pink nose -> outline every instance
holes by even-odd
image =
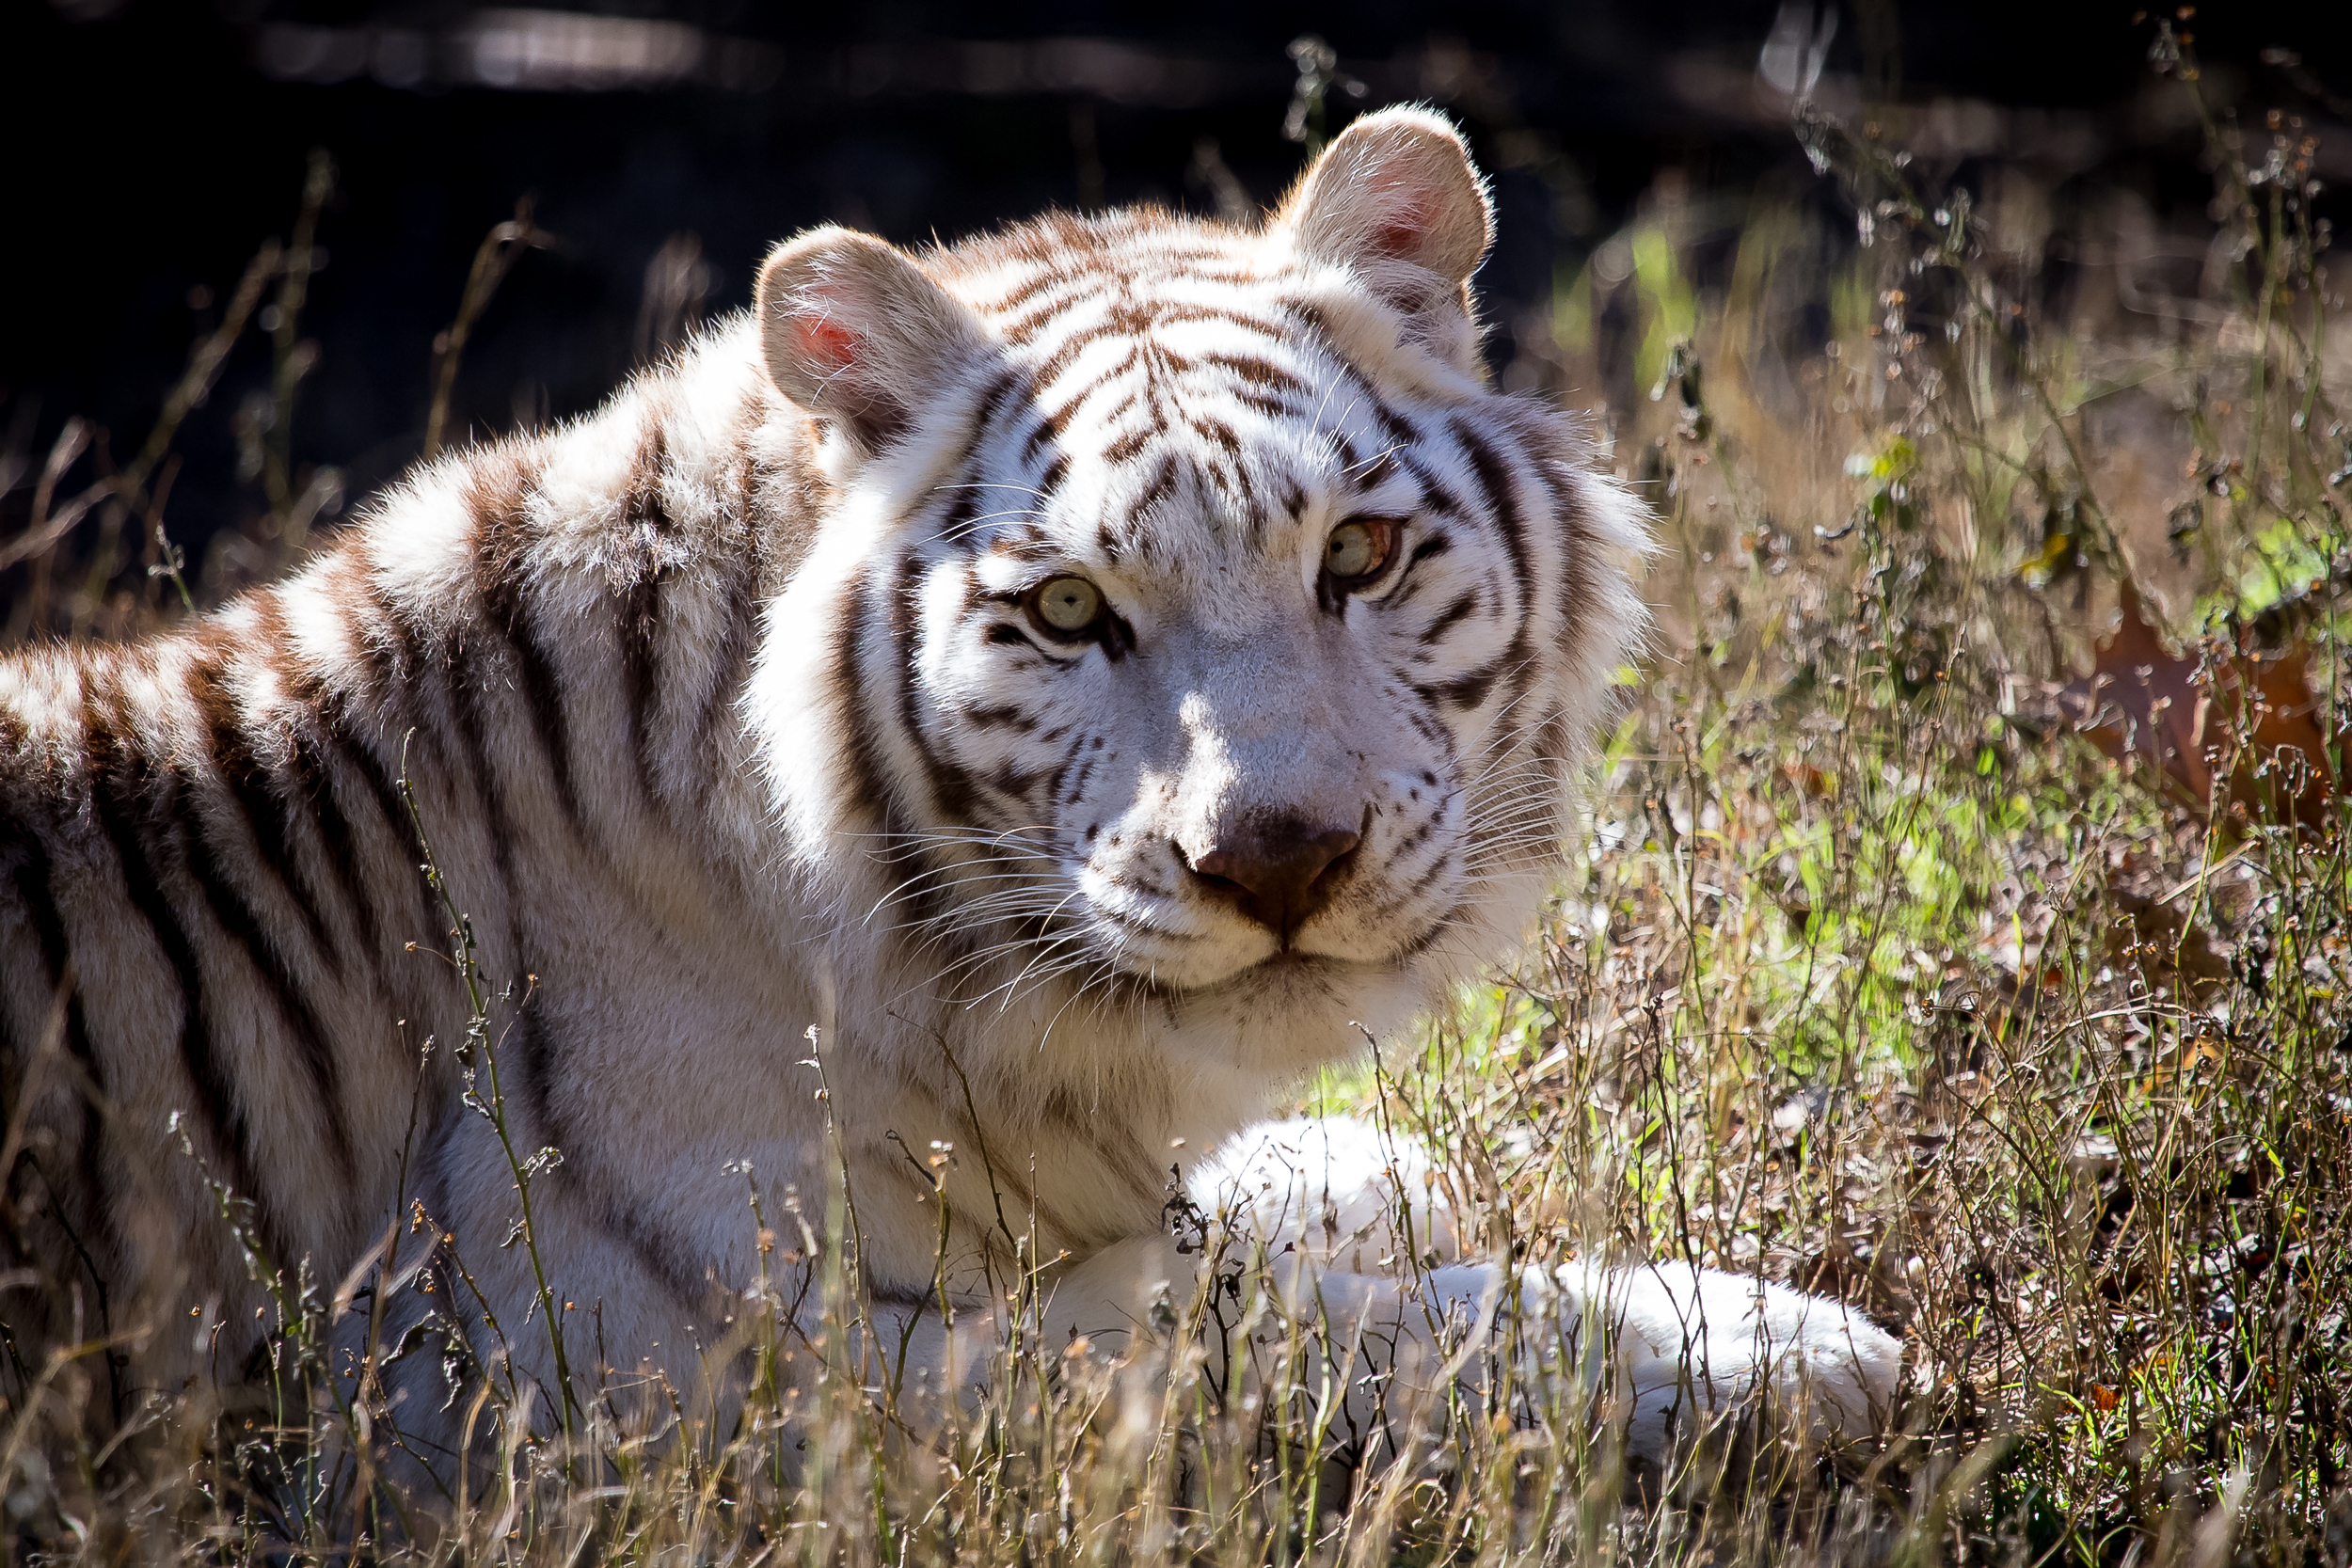
[[[1327,904],[1344,876],[1344,863],[1360,843],[1360,832],[1351,829],[1311,829],[1300,818],[1286,814],[1260,819],[1222,834],[1205,853],[1184,857],[1198,889],[1275,932],[1287,945],[1294,931]]]

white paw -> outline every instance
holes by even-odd
[[[1357,1118],[1336,1117],[1272,1122],[1248,1128],[1225,1142],[1189,1174],[1189,1196],[1204,1212],[1225,1220],[1275,1253],[1289,1248],[1317,1263],[1355,1273],[1405,1275],[1418,1262],[1455,1260],[1462,1251],[1452,1215],[1443,1203],[1435,1163],[1420,1144]]]
[[[1740,1275],[1668,1262],[1609,1272],[1574,1263],[1553,1271],[1532,1270],[1523,1275],[1522,1308],[1546,1311],[1582,1360],[1586,1377],[1629,1406],[1628,1448],[1642,1458],[1659,1459],[1708,1417],[1761,1407],[1789,1429],[1818,1439],[1862,1436],[1884,1425],[1891,1414],[1901,1355],[1900,1342],[1843,1304]]]

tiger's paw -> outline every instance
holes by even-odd
[[[1573,1364],[1624,1420],[1628,1454],[1657,1464],[1693,1435],[1753,1416],[1789,1435],[1812,1442],[1852,1440],[1881,1431],[1892,1417],[1900,1369],[1902,1343],[1857,1311],[1838,1302],[1747,1277],[1683,1264],[1650,1264],[1616,1271],[1573,1265],[1524,1272],[1520,1300],[1529,1323],[1549,1323],[1554,1340],[1531,1339],[1530,1349],[1557,1351],[1563,1370]]]

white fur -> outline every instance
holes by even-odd
[[[1735,1402],[1809,1370],[1826,1430],[1863,1430],[1891,1397],[1894,1342],[1844,1309],[1725,1276],[1574,1267],[1518,1275],[1465,1259],[1423,1153],[1346,1123],[1248,1129],[1303,1075],[1390,1033],[1524,938],[1573,820],[1572,768],[1641,621],[1622,564],[1645,546],[1641,520],[1555,416],[1499,399],[1476,378],[1465,300],[1391,299],[1395,257],[1348,263],[1344,236],[1394,214],[1393,183],[1379,205],[1314,220],[1295,211],[1264,236],[1139,225],[1107,243],[1157,309],[1207,305],[1277,322],[1290,301],[1311,301],[1332,341],[1179,319],[1154,339],[1187,363],[1252,356],[1307,392],[1295,420],[1137,365],[1134,335],[1102,335],[1123,295],[1057,284],[1004,307],[1037,273],[984,245],[913,262],[861,238],[820,230],[778,253],[755,323],[707,342],[660,400],[674,468],[727,456],[708,436],[755,356],[821,417],[803,451],[828,509],[766,607],[740,708],[767,816],[719,834],[757,857],[739,873],[769,933],[764,985],[715,949],[643,1048],[613,1040],[575,1070],[604,1075],[602,1198],[712,1286],[740,1286],[750,1267],[739,1161],[818,1213],[845,1177],[878,1318],[906,1317],[918,1374],[956,1377],[978,1366],[1016,1259],[1051,1259],[1046,1332],[1119,1347],[1197,1264],[1161,1226],[1169,1168],[1327,1309],[1378,1323],[1403,1377],[1439,1375],[1429,1311],[1481,1324],[1508,1301],[1529,1323],[1525,1344],[1574,1341],[1570,1370],[1619,1401],[1638,1449],[1662,1452],[1679,1410]],[[1284,965],[1276,935],[1189,893],[1183,864],[1250,810],[1298,808],[1349,823],[1374,807],[1349,893],[1298,929]],[[700,1314],[572,1204],[587,1152],[573,1148],[541,1200],[569,1293],[595,1293],[616,1364],[660,1366]],[[1007,649],[967,595],[1015,591],[1057,570],[1089,576],[1133,630],[1134,652]],[[1452,529],[1452,548],[1337,615],[1314,607],[1324,535],[1346,515],[1406,516],[1402,549]],[[593,567],[624,440],[586,424],[555,438],[579,493],[561,492],[547,591]],[[1489,482],[1447,421],[1470,420],[1505,463],[1526,576],[1507,572],[1501,527],[1423,519],[1424,483],[1475,497]],[[461,1234],[491,1228],[510,1202],[501,1157],[479,1127],[462,1123],[441,1174]],[[1106,740],[1087,783],[1040,803],[991,793],[998,771],[1055,765],[1049,726]],[[1028,418],[980,424],[1002,374],[1052,361],[1016,398],[1061,414],[1054,485]],[[1413,199],[1453,236],[1485,232],[1477,185],[1447,133],[1455,171]],[[1486,667],[1503,673],[1433,724],[1414,719],[1398,675],[1434,682]],[[527,1309],[526,1278],[511,1250],[474,1265],[510,1317]],[[1379,463],[1401,440],[1350,375],[1361,373],[1414,432],[1413,468]],[[942,1256],[935,1202],[909,1155],[935,1149],[953,1223]],[[1430,659],[1410,640],[1460,594],[1476,598]],[[926,761],[950,753],[977,796],[950,804]],[[999,335],[1058,297],[1052,330],[1019,347]],[[1041,717],[1025,735],[963,717],[1023,704]],[[959,1353],[925,1307],[944,1283],[959,1303]],[[1525,731],[1544,713],[1575,743],[1546,761]],[[1403,140],[1414,168],[1441,167],[1420,119]],[[1238,451],[1194,435],[1189,407],[1237,434]],[[1241,493],[1299,499],[1244,527]],[[1516,814],[1512,848],[1481,851],[1498,813]],[[1183,247],[1220,246],[1214,284]],[[691,952],[674,924],[663,963]],[[608,1033],[642,1015],[614,1002]]]
[[[1638,1448],[1662,1447],[1677,1400],[1726,1405],[1807,1371],[1825,1427],[1861,1431],[1892,1395],[1895,1342],[1836,1305],[1681,1270],[1526,1272],[1465,1259],[1424,1154],[1343,1123],[1252,1129],[1308,1076],[1411,1020],[1525,940],[1575,822],[1575,778],[1643,617],[1627,574],[1647,535],[1569,419],[1483,384],[1466,281],[1489,223],[1480,182],[1442,120],[1395,113],[1360,119],[1263,232],[1147,215],[1054,221],[917,258],[832,230],[784,246],[763,276],[759,305],[581,421],[439,462],[385,499],[346,545],[205,635],[127,662],[112,679],[142,737],[189,762],[185,810],[271,931],[262,949],[225,933],[167,854],[154,862],[186,924],[231,1105],[197,1145],[222,1170],[242,1157],[284,1247],[331,1281],[416,1203],[453,1247],[398,1313],[448,1310],[483,1345],[479,1289],[522,1376],[555,1387],[529,1251],[510,1245],[516,1180],[495,1130],[459,1097],[466,1018],[417,883],[401,766],[492,990],[490,1031],[515,1148],[562,1152],[532,1183],[536,1236],[585,1398],[610,1363],[723,1401],[728,1373],[698,1362],[758,1270],[749,1184],[812,1218],[854,1205],[859,1283],[938,1377],[974,1367],[1010,1267],[1044,1262],[1051,1331],[1118,1345],[1197,1263],[1163,1227],[1172,1180],[1268,1251],[1286,1291],[1371,1323],[1414,1377],[1471,1375],[1428,1327],[1447,1316],[1483,1335],[1508,1304],[1535,1372],[1557,1364],[1619,1401]],[[126,906],[108,846],[69,812],[47,859],[129,1149],[188,1102],[182,988]],[[217,1302],[233,1367],[258,1299],[189,1180],[162,1206],[117,1196],[125,1281]],[[1197,868],[1267,822],[1361,833],[1325,902],[1284,932],[1243,914]],[[318,776],[246,783],[337,808],[347,832],[295,819],[278,867],[243,863],[244,809],[208,767],[219,737],[179,688],[202,666],[267,768],[305,755]],[[61,789],[39,761],[82,752],[78,683],[104,665],[40,655],[0,665],[0,696],[26,736],[0,786],[29,820]],[[252,978],[264,952],[339,1044],[338,1104],[313,1104],[283,1015]],[[1089,642],[1057,642],[1015,600],[1057,574],[1087,577],[1119,618]],[[1321,578],[1330,531],[1352,516],[1394,527],[1395,569],[1344,592]],[[435,1356],[395,1369],[393,1418],[421,1442],[456,1443]],[[26,921],[0,920],[5,973],[38,975],[45,959]],[[158,1379],[199,1371],[175,1336]],[[961,1358],[929,1303],[956,1302]]]

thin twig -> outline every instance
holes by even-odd
[[[455,320],[437,337],[434,346],[433,388],[421,457],[429,461],[441,451],[453,387],[469,336],[499,287],[526,249],[548,247],[554,239],[532,224],[532,202],[527,197],[517,201],[515,217],[491,228],[473,258]]]

